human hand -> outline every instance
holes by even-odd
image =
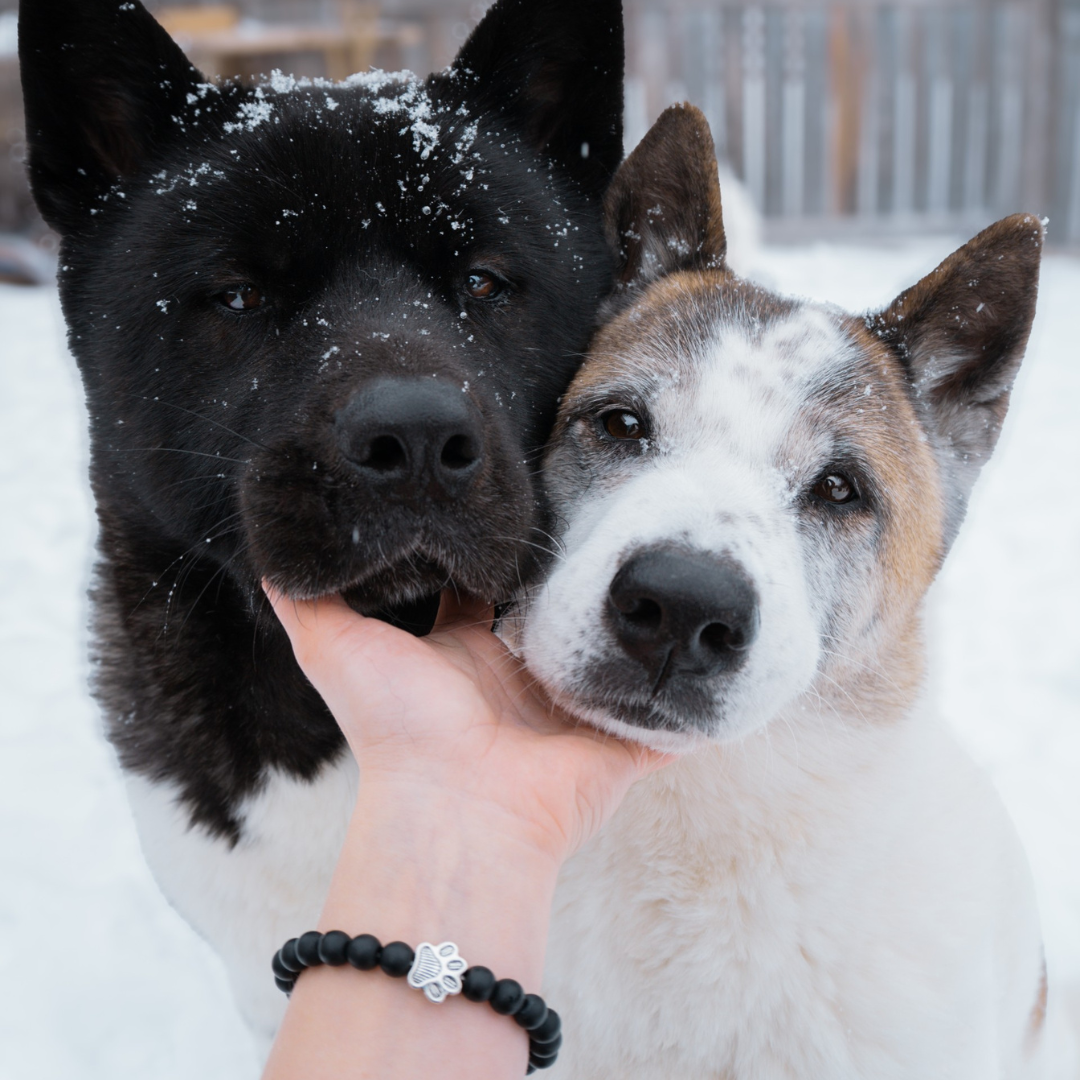
[[[546,700],[521,664],[491,632],[492,609],[455,600],[447,593],[434,633],[420,640],[383,622],[358,615],[339,597],[297,602],[267,589],[274,609],[290,638],[299,664],[337,720],[361,766],[365,795],[431,808],[466,802],[495,831],[509,831],[558,865],[596,832],[618,806],[632,782],[668,761],[664,755],[581,726]]]

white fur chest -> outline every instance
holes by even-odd
[[[566,866],[557,896],[544,992],[565,1014],[566,1047],[552,1080],[605,1077],[767,1080],[774,1078],[985,1078],[1037,1075],[1028,1043],[1028,1021],[1041,977],[1039,929],[1025,861],[996,795],[942,729],[921,720],[901,730],[849,733],[815,747],[803,723],[750,739],[738,746],[705,750],[638,786],[607,830]]]

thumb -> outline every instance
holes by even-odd
[[[288,597],[265,581],[263,587],[278,619],[288,635],[298,664],[321,693],[333,675],[347,665],[360,680],[369,680],[387,668],[387,660],[414,641],[411,636],[381,621],[358,614],[338,595],[330,595],[313,600],[299,600]]]

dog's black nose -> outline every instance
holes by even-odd
[[[462,389],[432,378],[383,378],[366,383],[336,417],[338,440],[341,452],[366,481],[382,491],[411,497],[424,496],[439,500],[462,498],[481,467],[484,442],[482,418]]]
[[[622,649],[646,668],[655,691],[673,677],[703,677],[736,671],[757,634],[759,619],[757,592],[743,568],[732,559],[667,548],[651,548],[638,553],[625,562],[615,576],[609,589],[608,620]]]

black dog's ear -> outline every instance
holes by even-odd
[[[1026,347],[1036,307],[1041,256],[1045,237],[1044,225],[1032,215],[1018,214],[997,222],[944,261],[937,269],[898,297],[886,310],[869,318],[867,325],[880,339],[894,349],[905,370],[913,398],[941,467],[946,493],[946,542],[951,542],[962,521],[971,487],[996,444],[1009,403],[1010,391]]]
[[[467,40],[452,68],[457,75],[469,79],[472,100],[485,111],[502,112],[523,129],[529,142],[540,152],[548,155],[581,184],[584,192],[601,197],[623,157],[624,39],[621,0],[498,0]]]
[[[136,0],[21,0],[19,14],[19,50],[29,152],[29,172],[34,196],[45,219],[61,233],[76,231],[86,222],[92,200],[120,178],[138,173],[143,162],[169,138],[186,108],[187,96],[202,79],[165,31]]]
[[[722,268],[726,249],[718,169],[710,128],[703,114],[693,106],[684,105],[667,108],[619,170],[605,198],[605,226],[609,241],[618,253],[618,278],[623,285],[643,284],[677,271]]]

